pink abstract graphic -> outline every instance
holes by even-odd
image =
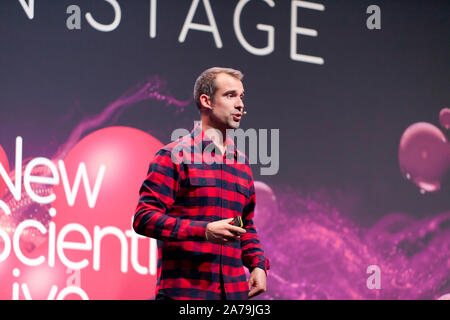
[[[263,298],[268,299],[436,299],[450,291],[450,211],[420,220],[415,220],[405,213],[391,213],[369,228],[360,227],[348,219],[332,205],[330,199],[322,195],[308,195],[291,189],[281,188],[269,191],[268,186],[257,185],[257,208],[255,219],[267,255],[272,258],[272,268],[269,272],[268,283],[269,290]],[[381,289],[368,289],[367,280],[370,276],[367,272],[367,268],[373,265],[379,266],[381,273]],[[273,199],[269,194],[276,195],[276,200],[268,200]]]

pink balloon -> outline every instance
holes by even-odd
[[[445,294],[439,297],[437,300],[450,300],[450,293],[446,293],[448,294]]]
[[[31,300],[36,300],[75,299],[79,299],[82,297],[77,292],[79,288],[70,288],[63,290],[69,286],[73,286],[71,279],[73,276],[61,262],[57,261],[53,266],[49,266],[47,257],[48,251],[45,246],[41,246],[31,253],[24,253],[27,258],[31,259],[35,259],[42,256],[45,260],[37,266],[29,266],[20,261],[12,250],[6,260],[0,262],[0,274],[2,281],[2,286],[0,290],[0,300]]]
[[[89,265],[81,270],[81,287],[91,299],[145,299],[153,297],[156,280],[156,275],[150,273],[150,239],[144,237],[132,240],[131,236],[138,236],[132,229],[132,219],[139,197],[139,190],[146,176],[150,162],[158,150],[163,146],[161,142],[145,132],[130,127],[110,127],[96,131],[82,139],[68,154],[64,161],[69,183],[72,189],[75,177],[81,163],[85,166],[91,189],[92,191],[102,165],[105,169],[94,208],[89,207],[84,185],[81,183],[73,205],[69,205],[62,181],[54,189],[56,197],[53,207],[57,210],[53,220],[56,225],[56,234],[60,233],[62,228],[72,222],[82,226],[90,234],[92,250],[77,250],[65,249],[64,253],[70,261],[77,262],[87,259]],[[87,241],[79,231],[73,231],[68,233],[64,240],[82,242]],[[96,259],[93,255],[97,255],[98,271],[94,269]],[[126,271],[121,272],[121,261],[125,264]],[[145,271],[146,274],[140,274],[137,270]],[[99,237],[103,233],[107,233],[103,237]]]
[[[449,128],[450,130],[450,108],[444,108],[440,111],[439,115],[439,119],[441,126],[448,130]]]
[[[12,286],[15,281],[16,283],[16,278],[13,277],[13,269],[18,265],[17,260],[10,251],[9,257],[3,257],[0,261],[0,279],[2,279],[2,285],[0,289],[0,300],[9,300],[13,299],[12,292]],[[5,243],[2,237],[0,237],[0,251],[3,256],[5,248]],[[0,227],[0,231],[4,229]]]
[[[439,190],[443,179],[447,173],[450,167],[450,147],[444,134],[438,128],[431,124],[423,122],[412,124],[407,128],[400,139],[399,151],[398,155],[400,168],[403,176],[410,180],[420,188],[422,192],[433,192]]]
[[[11,214],[7,215],[0,211],[0,227],[2,228],[12,235],[19,224],[26,220],[32,219],[47,227],[50,220],[49,212],[49,204],[40,204],[32,200],[24,187],[22,187],[20,200],[16,200],[10,191],[3,195],[2,200],[7,206],[11,212]],[[21,232],[20,244],[25,252],[29,253],[47,241],[47,234],[44,234],[35,228],[27,228]],[[36,194],[36,192],[41,196],[47,196],[53,192],[51,185],[46,185],[31,183],[31,188]],[[31,172],[32,176],[50,177],[50,172],[47,167],[39,166],[34,168]],[[25,160],[22,166],[22,180],[23,178],[23,173],[29,161]],[[13,184],[15,184],[15,175],[10,176]]]
[[[263,233],[265,230],[270,228],[273,217],[278,216],[278,211],[277,200],[275,195],[272,189],[265,183],[261,181],[254,181],[255,192],[256,196],[256,203],[253,221],[255,225],[260,230],[257,232]]]
[[[14,223],[11,218],[11,215],[7,215],[5,211],[0,207],[0,229],[6,232],[10,232],[10,230],[14,227]],[[6,173],[9,174],[9,162],[5,152],[0,144],[0,165],[2,165]],[[6,184],[0,175],[0,200],[2,200],[3,196],[6,192],[7,188]],[[0,250],[4,245],[0,239]],[[0,275],[1,275],[2,265],[0,261]],[[1,280],[4,277],[0,277]]]
[[[6,154],[4,150],[0,144],[0,163],[3,167],[5,170],[5,172],[9,174],[9,162]],[[3,177],[2,179],[0,175],[0,198],[4,195],[7,189],[6,183],[5,183]]]

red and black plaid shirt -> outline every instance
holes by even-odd
[[[254,215],[255,203],[255,192],[252,172],[247,157],[236,149],[232,139],[227,138],[227,152],[223,155],[215,151],[213,143],[201,128],[201,122],[197,122],[189,135],[182,137],[159,150],[152,161],[146,178],[139,192],[140,197],[134,217],[133,226],[137,233],[157,239],[158,247],[158,264],[156,292],[174,299],[221,299],[220,274],[223,273],[224,289],[227,300],[248,299],[249,288],[245,273],[244,266],[251,271],[256,267],[266,270],[270,268],[268,258],[265,257],[252,220]],[[206,225],[211,222],[238,216],[242,217],[246,231],[239,240],[223,245],[207,242],[205,238]],[[232,157],[235,163],[228,163]]]

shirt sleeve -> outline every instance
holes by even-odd
[[[209,222],[178,218],[168,215],[175,201],[177,193],[179,189],[179,166],[172,160],[171,151],[163,148],[158,151],[150,164],[146,178],[141,187],[139,193],[139,201],[134,215],[133,224],[134,230],[139,234],[160,240],[182,240],[201,241],[205,239],[206,226]]]
[[[250,193],[249,201],[248,201],[243,210],[243,222],[246,230],[245,234],[241,235],[241,240],[242,258],[244,266],[248,268],[250,272],[256,267],[258,267],[266,271],[270,269],[270,263],[269,259],[265,256],[258,237],[256,229],[253,223],[254,212],[256,203],[256,197],[254,183],[252,175],[250,175],[251,180],[249,189]]]

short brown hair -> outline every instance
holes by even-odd
[[[215,85],[215,80],[218,73],[224,73],[232,76],[241,81],[244,75],[241,71],[230,68],[216,67],[212,67],[202,72],[195,82],[193,95],[194,97],[194,101],[196,104],[199,111],[201,109],[200,96],[204,94],[208,95],[211,99],[212,102],[214,102],[214,96],[216,92],[217,88]]]

